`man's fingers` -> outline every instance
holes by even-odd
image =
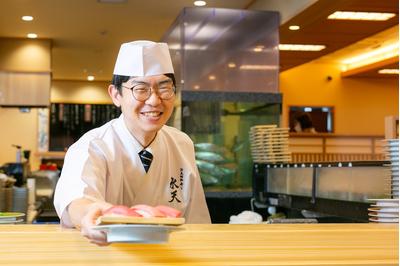
[[[94,243],[98,245],[108,245],[107,240],[106,233],[102,231],[98,231],[93,229],[86,229],[81,232],[83,236],[89,239],[91,243]]]
[[[106,234],[105,232],[92,229],[92,228],[95,224],[97,218],[102,215],[102,210],[101,206],[98,206],[94,205],[83,218],[81,223],[82,227],[81,228],[81,234],[90,240],[90,242],[96,244],[100,246],[103,246],[108,245],[107,240]]]
[[[89,243],[95,244],[99,246],[107,246],[110,244],[106,242],[105,242],[89,241],[91,242]]]

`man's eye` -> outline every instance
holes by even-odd
[[[172,90],[172,85],[166,84],[161,86],[160,86],[159,90],[161,91],[165,90],[163,91]]]
[[[140,93],[144,93],[148,91],[148,88],[144,86],[135,86],[134,89],[135,92]]]

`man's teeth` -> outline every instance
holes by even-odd
[[[146,115],[144,116],[155,117],[156,117],[160,115],[160,112],[146,112],[142,114]]]

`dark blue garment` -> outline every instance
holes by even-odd
[[[153,157],[153,155],[151,153],[146,150],[141,150],[143,151],[139,152],[139,156],[142,162],[144,168],[146,172],[147,173],[152,161]]]

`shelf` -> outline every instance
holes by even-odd
[[[64,159],[65,155],[66,152],[62,151],[49,151],[47,152],[35,152],[34,156],[41,157],[43,159]]]

